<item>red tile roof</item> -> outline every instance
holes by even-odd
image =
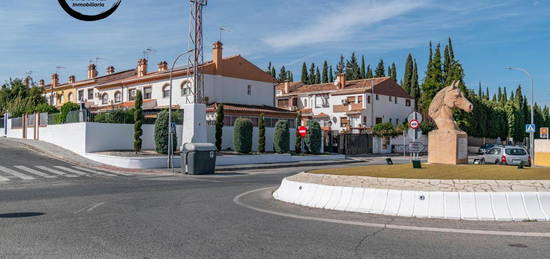
[[[275,107],[264,105],[249,105],[241,104],[223,103],[224,111],[229,114],[231,113],[248,114],[254,114],[258,115],[262,113],[266,115],[271,115],[275,114],[279,115],[283,115],[286,117],[294,117],[297,113],[283,109]],[[214,103],[207,106],[207,112],[215,112],[219,104],[218,103]]]

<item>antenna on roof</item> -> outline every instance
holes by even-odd
[[[219,29],[219,41],[222,42],[222,32],[227,31],[227,32],[231,32],[232,31],[227,28],[223,26],[220,26]]]
[[[56,66],[56,74],[59,74],[59,70],[64,69],[66,69],[66,67],[58,66]]]
[[[148,47],[150,48],[145,49],[143,52],[143,58],[144,58],[148,60],[149,59],[149,55],[152,53],[155,53],[156,51],[155,49]]]
[[[95,64],[97,66],[99,62],[99,60],[106,60],[106,59],[99,57],[95,57],[94,59],[90,59],[89,62],[91,64]]]

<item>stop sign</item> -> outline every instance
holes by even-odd
[[[409,121],[409,126],[411,129],[415,129],[419,128],[420,124],[417,120],[413,120]]]
[[[301,137],[302,137],[306,136],[307,132],[307,128],[304,126],[299,126],[298,128],[298,132]]]

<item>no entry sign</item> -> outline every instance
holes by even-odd
[[[304,126],[299,126],[298,128],[298,132],[301,137],[305,137],[307,133],[307,128]]]
[[[418,120],[413,120],[409,121],[409,126],[411,129],[415,129],[419,128],[420,124]]]

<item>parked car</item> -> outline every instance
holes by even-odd
[[[484,154],[489,150],[495,146],[495,144],[483,144],[479,149],[478,153],[480,154]]]
[[[495,146],[485,153],[482,157],[482,163],[491,164],[516,165],[522,163],[527,166],[531,166],[531,158],[528,152],[525,148],[518,146]]]

